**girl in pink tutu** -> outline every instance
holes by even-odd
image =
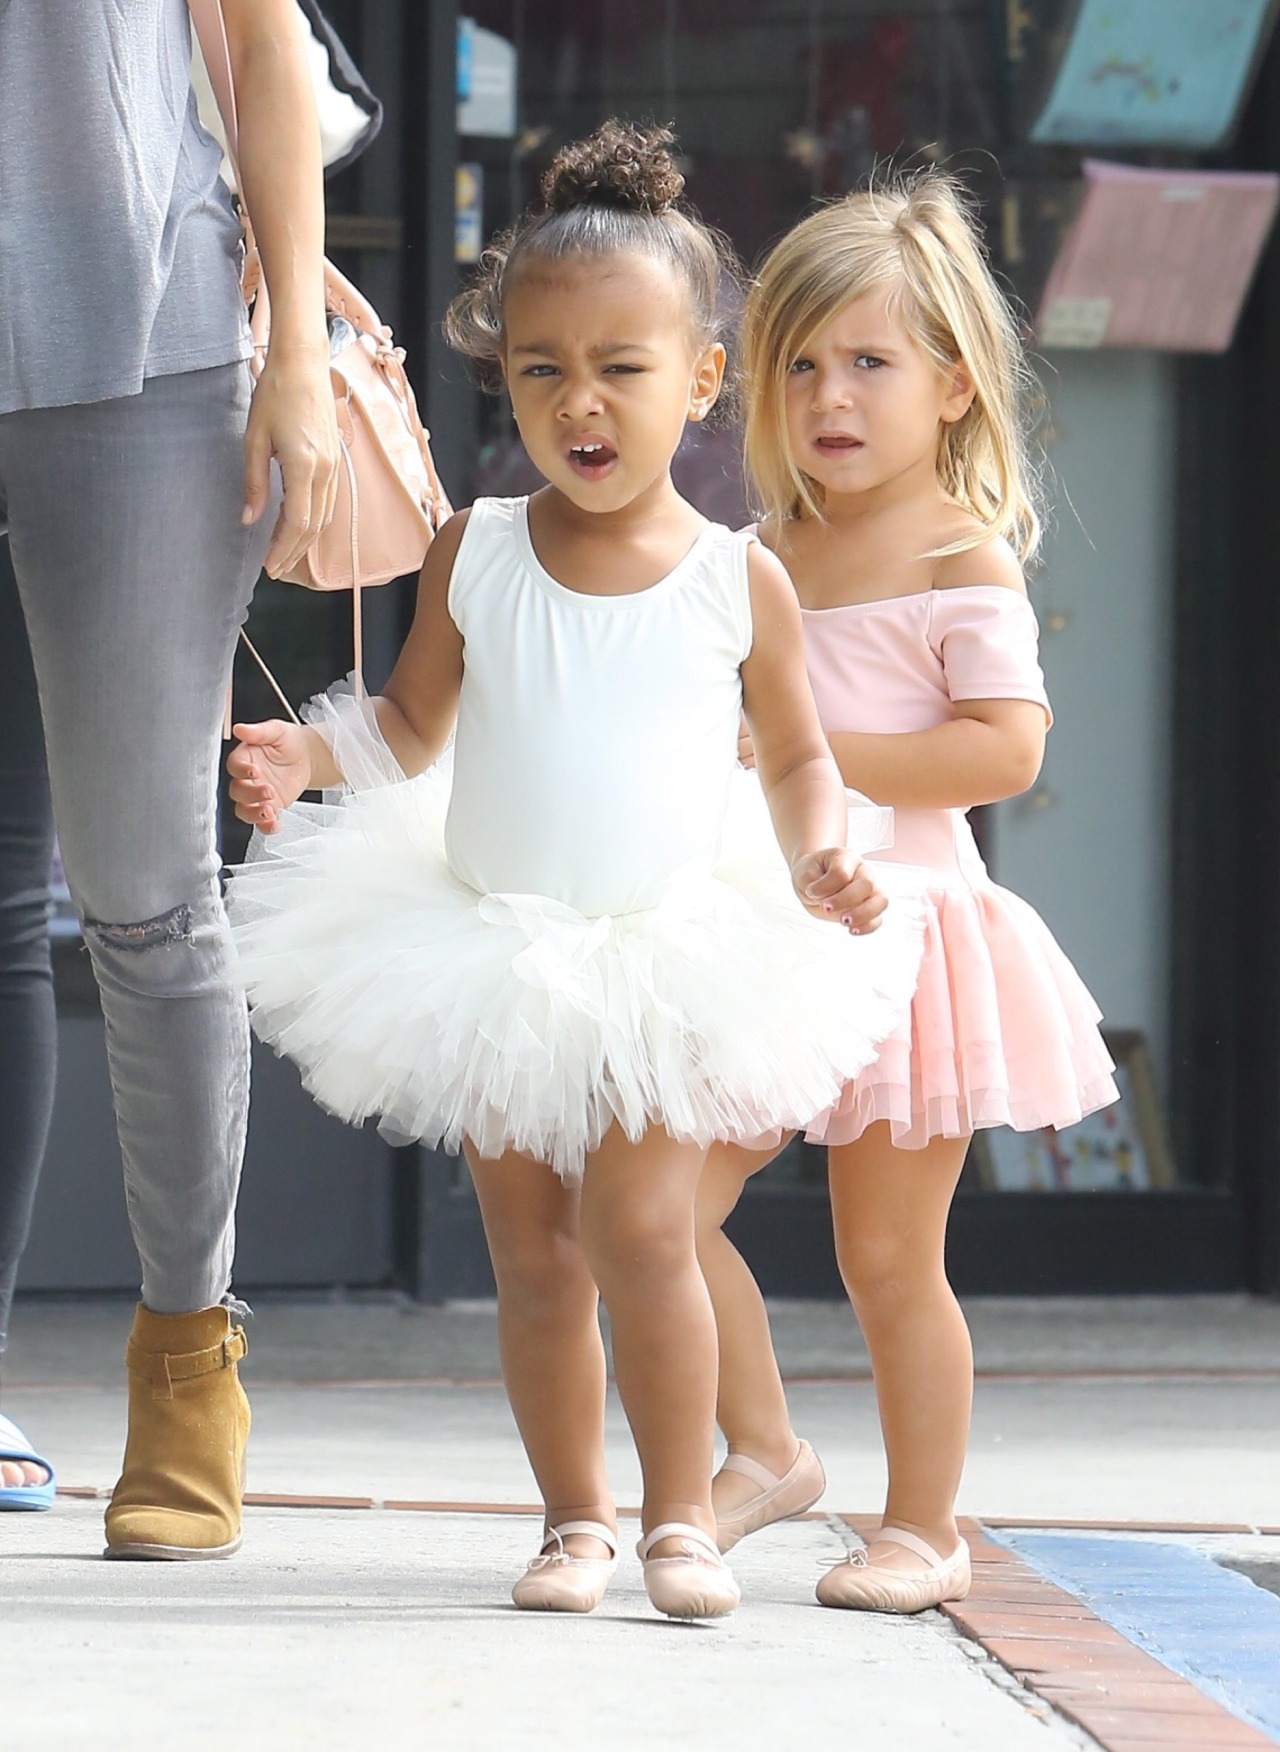
[[[1029,379],[1011,315],[991,275],[965,198],[947,177],[931,172],[829,206],[805,219],[773,250],[753,291],[746,316],[747,459],[767,514],[759,534],[790,570],[802,607],[808,667],[824,726],[846,785],[895,810],[895,842],[870,865],[883,893],[924,907],[926,948],[909,1017],[808,1133],[827,1145],[838,1264],[871,1354],[890,1479],[880,1532],[819,1582],[824,1605],[910,1613],[965,1595],[970,1562],[953,1513],[969,1429],[973,1362],[967,1326],[944,1273],[947,1213],[975,1129],[1067,1126],[1118,1097],[1094,1002],[1037,914],[988,877],[965,815],[970,808],[1022,793],[1036,780],[1051,719],[1022,569],[1039,539],[1023,416]],[[730,1447],[713,1492],[722,1551],[759,1527],[810,1507],[826,1483],[817,1456],[793,1434],[759,1289],[720,1226],[769,1154],[722,1146],[712,1150],[701,1181],[699,1250],[721,1335],[718,1419]]]

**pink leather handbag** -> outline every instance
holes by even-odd
[[[391,332],[360,292],[326,259],[324,266],[331,372],[341,449],[341,467],[334,518],[286,579],[314,590],[353,590],[356,675],[362,668],[360,590],[418,570],[436,530],[451,513],[403,365],[403,350],[394,346]],[[226,132],[228,154],[240,186],[236,103],[232,69],[220,0],[188,0],[192,20]],[[254,344],[253,369],[261,374],[270,340],[270,306],[241,186],[241,210],[247,232],[243,287]]]

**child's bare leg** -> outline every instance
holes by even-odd
[[[782,1143],[767,1152],[713,1144],[700,1178],[696,1212],[698,1258],[712,1299],[718,1340],[719,1372],[716,1419],[732,1453],[744,1454],[780,1478],[793,1466],[799,1452],[773,1347],[765,1303],[748,1265],[721,1227],[737,1204],[747,1179],[765,1167],[781,1150]],[[759,1493],[760,1485],[741,1473],[722,1470],[712,1482],[713,1503],[722,1516]]]
[[[572,1520],[592,1520],[616,1529],[616,1515],[605,1472],[603,1435],[606,1377],[604,1352],[597,1316],[598,1294],[581,1247],[578,1231],[579,1191],[566,1187],[547,1166],[513,1152],[495,1160],[483,1160],[468,1146],[467,1157],[476,1187],[497,1284],[499,1336],[504,1385],[545,1505],[548,1527]],[[578,1556],[603,1557],[608,1553],[601,1540],[575,1533],[564,1542]]]
[[[615,1126],[587,1163],[579,1222],[585,1254],[610,1316],[616,1379],[639,1454],[644,1483],[642,1523],[645,1532],[666,1521],[689,1523],[715,1538],[715,1523],[710,1497],[717,1364],[715,1327],[710,1298],[697,1261],[694,1233],[694,1201],[705,1150],[678,1142],[656,1127],[634,1144]],[[653,1555],[676,1554],[678,1543],[664,1540]]]
[[[870,1352],[890,1480],[884,1522],[917,1535],[946,1558],[959,1539],[953,1511],[968,1440],[973,1380],[972,1350],[966,1322],[945,1275],[944,1246],[947,1218],[969,1139],[936,1139],[921,1151],[894,1148],[887,1123],[876,1123],[855,1143],[830,1150],[830,1181],[837,1253],[842,1275]],[[923,1567],[923,1560],[897,1546],[872,1544],[872,1561],[906,1569]]]

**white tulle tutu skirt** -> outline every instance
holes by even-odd
[[[675,876],[656,907],[596,918],[538,894],[481,894],[455,878],[445,858],[443,829],[451,775],[444,764],[413,780],[388,783],[376,757],[350,745],[338,749],[341,768],[359,786],[335,804],[293,806],[271,837],[254,836],[248,862],[231,875],[228,906],[255,1033],[299,1066],[306,1087],[323,1107],[354,1124],[376,1115],[385,1136],[457,1149],[468,1138],[483,1158],[514,1149],[549,1164],[570,1181],[615,1122],[633,1140],[657,1124],[682,1141],[761,1141],[810,1122],[868,1064],[908,1011],[921,953],[921,920],[907,907],[891,908],[879,930],[859,938],[807,914],[796,899],[755,774],[736,773],[719,867]],[[851,807],[851,843],[860,851],[884,842],[887,813],[859,799]],[[327,696],[319,708],[330,732],[358,730],[359,708]]]

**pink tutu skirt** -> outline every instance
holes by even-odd
[[[871,1123],[888,1121],[895,1146],[917,1150],[936,1137],[960,1137],[980,1129],[1006,1125],[1020,1131],[1067,1127],[1119,1098],[1112,1060],[1097,1028],[1102,1012],[1038,914],[1016,895],[984,879],[970,884],[927,885],[935,871],[876,859],[875,878],[888,894],[923,900],[925,940],[918,983],[907,1018],[882,1044],[876,1060],[845,1087],[839,1100],[808,1128],[809,1140],[834,1146],[854,1142]]]

